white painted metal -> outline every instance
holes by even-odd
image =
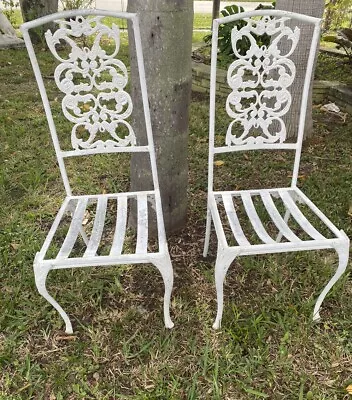
[[[62,178],[67,195],[41,248],[35,257],[34,266],[35,280],[39,293],[53,305],[65,321],[67,333],[72,333],[72,325],[68,316],[56,301],[48,294],[45,283],[48,272],[52,269],[115,265],[130,263],[153,263],[161,274],[165,285],[164,306],[164,321],[167,328],[173,327],[169,312],[171,295],[173,284],[173,271],[167,245],[162,210],[151,124],[138,19],[137,14],[90,9],[66,11],[43,17],[23,24],[21,29],[27,48],[42,99]],[[122,152],[148,152],[150,157],[154,189],[149,191],[73,196],[64,162],[66,157],[113,153]],[[60,26],[54,33],[47,31],[45,37],[49,48],[59,63],[54,72],[55,82],[64,95],[62,102],[62,112],[73,125],[70,133],[72,150],[62,150],[60,144],[45,87],[34,48],[27,31],[54,21]],[[104,24],[102,18],[107,16],[128,20],[132,23],[133,34],[136,51],[148,142],[146,146],[137,146],[134,131],[128,119],[132,111],[132,99],[125,90],[128,82],[128,70],[122,61],[117,58],[120,44],[120,33],[117,25],[113,23],[111,28]],[[104,233],[109,201],[115,202],[117,206],[115,231],[109,255],[105,256],[97,254]],[[127,219],[130,199],[137,202],[137,239],[135,251],[126,255],[123,250],[126,237]],[[55,258],[47,256],[48,250],[62,219],[67,214],[72,216],[71,225]],[[148,202],[156,212],[159,246],[158,251],[153,252],[148,250]],[[97,204],[91,235],[86,234],[82,223],[88,206],[93,203]],[[87,246],[82,257],[71,255],[80,234]],[[111,54],[107,54],[100,46],[100,41],[103,36],[112,40],[115,48]],[[57,51],[56,46],[63,41],[72,48],[66,59]],[[75,39],[92,37],[92,45],[79,45]],[[128,131],[127,135],[119,136],[121,126]],[[109,81],[102,80],[103,74],[111,76]],[[106,103],[114,101],[114,108],[109,108]],[[103,140],[99,135],[103,133],[110,138]],[[82,111],[81,103],[87,105]],[[77,83],[77,76],[83,78]]]
[[[344,232],[339,230],[304,194],[297,186],[297,181],[303,137],[309,87],[320,30],[320,19],[279,10],[260,10],[242,13],[214,20],[211,57],[209,142],[208,199],[205,241],[203,256],[208,254],[211,227],[213,222],[218,240],[217,257],[215,267],[215,279],[218,305],[217,314],[213,327],[220,328],[223,308],[223,284],[228,268],[237,256],[323,249],[331,248],[337,250],[339,257],[339,265],[337,271],[321,293],[316,303],[313,314],[313,320],[319,319],[319,309],[327,293],[347,268],[349,240]],[[295,156],[291,187],[283,188],[235,191],[213,191],[213,172],[214,158],[216,154],[241,151],[266,150],[281,150],[295,150]],[[227,98],[226,111],[232,119],[224,136],[225,145],[215,146],[215,107],[218,34],[219,25],[235,21],[243,18],[248,23],[238,31],[236,27],[232,30],[232,46],[237,58],[229,67],[227,80],[232,91]],[[282,117],[289,112],[292,100],[289,88],[293,83],[296,69],[289,57],[299,43],[300,29],[292,27],[294,20],[314,25],[314,29],[302,95],[299,125],[296,143],[285,143],[286,135],[286,127]],[[241,218],[236,214],[233,197],[242,203],[248,219],[256,234],[262,243],[250,243],[250,238],[245,236],[241,224]],[[299,208],[298,204],[303,204],[309,207],[331,232],[333,238],[328,239],[316,229]],[[265,207],[272,222],[278,229],[276,240],[270,236],[259,217],[256,206],[253,200],[254,196]],[[228,245],[219,210],[222,202],[237,246]],[[291,230],[288,222],[291,217],[311,239],[304,240]],[[255,36],[265,33],[272,37],[270,46],[257,46]],[[236,43],[246,37],[250,44],[250,48],[244,56],[237,51]],[[291,48],[285,54],[281,54],[278,43],[285,38],[290,42]],[[272,197],[281,199],[286,209],[285,216],[282,217]],[[239,134],[232,129],[236,125],[242,127]],[[253,128],[262,133],[253,136],[251,132]],[[252,79],[243,78],[248,71]],[[275,124],[276,130],[270,130]],[[287,241],[281,242],[283,236]]]

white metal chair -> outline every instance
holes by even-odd
[[[214,20],[212,44],[209,144],[208,195],[206,233],[203,257],[207,256],[212,222],[214,224],[218,242],[215,275],[217,298],[217,314],[213,328],[218,329],[221,324],[223,309],[223,284],[228,268],[237,256],[334,248],[338,252],[339,264],[335,274],[325,287],[316,302],[313,314],[313,320],[319,319],[319,309],[327,293],[344,272],[348,263],[349,240],[345,233],[337,229],[334,225],[307,197],[297,186],[297,181],[301,152],[308,95],[311,76],[320,30],[320,19],[277,10],[263,10],[243,13]],[[252,150],[276,150],[282,149],[295,151],[292,181],[290,187],[254,190],[230,191],[213,191],[214,156],[222,153]],[[226,99],[226,112],[232,120],[228,127],[224,145],[215,146],[215,133],[221,137],[221,132],[215,132],[215,108],[218,31],[219,25],[235,21],[240,19],[246,20],[246,24],[239,29],[235,27],[232,31],[232,47],[237,58],[228,68],[227,80],[232,91]],[[283,118],[289,111],[292,99],[289,89],[294,80],[296,69],[289,57],[294,51],[300,39],[300,28],[292,27],[294,20],[313,25],[314,31],[311,44],[302,94],[298,134],[296,143],[285,143],[286,135],[286,127]],[[331,239],[319,231],[301,210],[307,206],[312,212],[331,233]],[[271,224],[277,227],[277,237],[273,238],[260,216],[259,208],[265,209]],[[258,46],[254,37],[266,33],[272,38],[268,46]],[[238,44],[244,37],[248,39],[251,48],[242,56],[237,48]],[[305,240],[291,229],[288,223],[290,216],[306,235]],[[246,223],[257,239],[253,244],[252,236],[247,238],[243,228]],[[280,201],[286,210],[284,216],[279,211],[276,201]],[[245,216],[245,222],[240,219],[236,207],[241,207]],[[224,227],[226,223],[231,233],[231,241],[226,236]],[[290,46],[283,47],[280,42],[286,41]],[[240,127],[238,131],[234,130],[235,125]]]
[[[144,263],[153,263],[162,275],[165,287],[164,302],[164,320],[167,328],[173,327],[169,312],[170,299],[173,285],[173,271],[166,240],[155,157],[138,18],[136,14],[128,13],[119,13],[102,10],[76,10],[58,13],[25,23],[21,28],[43,102],[62,178],[67,195],[58,213],[41,249],[36,255],[34,263],[35,282],[39,292],[60,314],[65,321],[67,333],[72,333],[72,326],[69,317],[59,304],[47,293],[46,280],[48,272],[53,269],[93,266]],[[153,180],[153,190],[146,191],[74,196],[72,192],[65,165],[65,158],[111,153],[125,153],[136,152],[149,154]],[[62,112],[73,125],[71,130],[66,136],[71,136],[71,149],[64,151],[61,145],[37,58],[28,31],[54,21],[60,26],[53,34],[49,29],[45,35],[47,44],[54,57],[59,61],[54,73],[55,82],[63,94],[62,105]],[[137,145],[134,131],[128,119],[132,112],[132,101],[130,96],[125,90],[128,80],[128,71],[124,63],[117,58],[120,44],[120,30],[114,22],[111,27],[104,24],[103,17],[113,17],[130,21],[132,26],[137,59],[147,136],[147,145]],[[126,229],[128,212],[131,201],[137,204],[137,230],[135,250],[125,254]],[[98,255],[107,215],[112,209],[116,209],[116,226],[108,255]],[[71,224],[56,256],[48,257],[47,252],[62,220],[67,213],[72,215]],[[148,247],[148,219],[151,209],[156,215],[158,239],[158,249],[152,252]],[[94,221],[91,234],[87,235],[82,225],[87,207],[92,203],[96,205]],[[80,234],[86,245],[84,253],[78,257],[72,252]],[[100,42],[104,36],[113,43],[114,49],[111,54],[101,48]],[[65,57],[57,48],[64,41],[71,51]],[[77,43],[78,38],[85,44]],[[109,139],[102,140],[103,135]]]

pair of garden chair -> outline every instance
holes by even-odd
[[[72,325],[67,314],[46,289],[46,278],[51,269],[145,263],[153,263],[162,275],[165,287],[164,302],[164,321],[167,328],[173,327],[169,312],[170,300],[173,284],[173,271],[166,240],[152,131],[138,18],[136,14],[94,10],[79,10],[62,12],[25,23],[21,28],[39,88],[66,193],[66,197],[43,244],[34,261],[35,280],[38,291],[60,314],[65,321],[67,333],[72,333]],[[237,256],[321,249],[335,249],[340,257],[337,270],[316,301],[313,316],[314,321],[319,318],[319,309],[327,293],[347,268],[349,240],[307,197],[297,186],[297,182],[309,88],[320,30],[320,19],[277,10],[260,10],[214,20],[212,45],[208,193],[204,257],[208,252],[212,222],[215,228],[218,243],[215,270],[215,278],[218,308],[214,328],[220,328],[223,309],[223,287],[226,271]],[[149,155],[153,181],[153,190],[93,195],[73,195],[65,165],[67,158],[100,154],[139,152]],[[217,191],[213,189],[214,158],[217,154],[257,150],[289,150],[295,153],[291,187],[253,190]],[[54,73],[55,82],[63,95],[61,105],[63,114],[71,123],[71,149],[64,150],[59,138],[55,121],[29,31],[54,22],[59,26],[53,33],[49,29],[45,35],[48,48],[59,62]],[[130,21],[133,33],[147,136],[147,145],[137,145],[135,133],[131,124],[132,100],[126,89],[128,82],[128,71],[124,63],[118,59],[120,32],[115,23],[110,27],[104,24],[103,17],[113,17]],[[236,58],[229,67],[227,80],[231,91],[226,102],[226,112],[232,120],[226,132],[215,132],[215,108],[218,34],[219,24],[232,23],[240,19],[245,21],[242,27],[233,29],[231,40]],[[296,67],[290,58],[300,40],[300,29],[291,27],[294,20],[311,25],[314,29],[302,92],[300,117],[297,139],[294,143],[286,143],[286,130],[284,118],[289,111],[292,100],[289,89],[295,78]],[[125,253],[128,225],[128,215],[132,202],[136,208],[137,222],[136,242],[132,252]],[[115,212],[115,226],[108,251],[101,255],[100,248],[108,213]],[[151,212],[156,214],[158,240],[156,251],[148,247],[148,219]],[[70,225],[55,253],[48,250],[63,221],[70,217]],[[320,232],[303,211],[306,206],[331,234]],[[87,234],[84,224],[89,207],[94,207],[94,220],[91,231]],[[258,46],[256,38],[264,33],[271,37],[270,45]],[[108,38],[114,45],[111,53],[103,50],[100,43],[103,37]],[[74,250],[78,240],[83,240],[85,249],[78,257]],[[238,45],[244,39],[250,45],[247,51],[241,52]],[[65,41],[70,53],[64,56],[58,46]],[[306,236],[301,237],[288,221],[293,221]],[[276,227],[276,238],[267,230],[270,224]],[[238,207],[243,208],[246,221],[242,222]],[[269,222],[262,220],[262,208],[267,214]],[[222,138],[222,145],[216,145],[215,136]],[[286,41],[289,46],[279,48],[282,41]],[[252,230],[250,234],[244,228],[244,224]],[[122,128],[126,134],[119,135]]]

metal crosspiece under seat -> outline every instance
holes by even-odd
[[[36,255],[34,263],[35,282],[39,292],[60,314],[65,321],[67,333],[72,333],[72,325],[67,314],[46,289],[46,278],[51,269],[143,263],[153,263],[161,273],[165,285],[164,304],[164,321],[167,328],[173,327],[169,312],[170,300],[173,284],[173,271],[166,239],[162,210],[150,116],[138,19],[137,14],[127,13],[119,13],[102,10],[75,10],[58,13],[25,23],[21,28],[43,102],[61,174],[67,195],[57,215],[41,249]],[[65,158],[100,154],[127,153],[138,152],[149,155],[153,181],[153,190],[144,191],[74,196],[72,192],[65,165]],[[63,94],[61,106],[63,114],[73,125],[71,131],[71,149],[63,150],[59,138],[42,76],[28,30],[39,27],[50,22],[58,24],[58,29],[53,32],[47,30],[45,37],[49,49],[59,62],[54,73],[55,83]],[[103,17],[112,17],[130,21],[132,26],[147,135],[147,145],[137,145],[134,131],[129,119],[133,108],[132,100],[126,89],[128,82],[128,71],[126,65],[117,58],[120,46],[120,30],[114,22],[111,27],[104,24]],[[137,231],[134,251],[128,253],[123,250],[127,239],[127,220],[132,201],[136,207]],[[107,214],[114,209],[116,221],[108,253],[103,255],[97,253],[106,229]],[[48,251],[60,225],[67,215],[71,215],[71,223],[58,251],[54,257]],[[157,250],[150,250],[148,243],[148,221],[151,211],[156,217],[157,229]],[[90,235],[84,230],[84,219],[91,205],[95,206],[95,214]],[[85,252],[77,256],[73,250],[80,236],[85,244]],[[113,49],[111,52],[104,50],[100,45],[107,37]],[[69,49],[68,55],[63,55],[60,45],[63,41]]]
[[[334,248],[338,252],[339,262],[337,271],[322,291],[316,302],[313,313],[313,320],[320,319],[319,310],[327,293],[344,272],[347,266],[349,251],[349,240],[346,234],[338,229],[309,199],[297,186],[298,175],[309,89],[320,30],[320,19],[303,15],[277,10],[262,10],[242,13],[214,20],[212,41],[211,68],[208,186],[207,215],[204,256],[208,254],[211,226],[213,222],[218,241],[215,275],[217,299],[217,314],[213,327],[220,328],[223,310],[223,284],[228,268],[237,256]],[[234,191],[213,191],[214,156],[223,153],[246,151],[247,150],[293,150],[295,154],[291,186],[282,188]],[[236,58],[228,68],[227,81],[232,91],[227,97],[226,112],[231,119],[226,134],[222,136],[215,129],[215,108],[218,30],[220,24],[227,24],[240,20],[244,21],[240,28],[236,26],[232,29],[231,38],[233,51]],[[300,115],[297,139],[295,143],[286,143],[286,129],[284,118],[289,112],[292,101],[290,90],[296,76],[296,66],[290,58],[300,40],[300,28],[293,21],[299,21],[313,26],[313,33],[302,92]],[[324,228],[324,232],[317,229],[302,210],[307,207]],[[276,227],[276,238],[269,234],[267,226],[262,219],[263,209],[272,225]],[[269,44],[260,46],[257,43],[257,37],[265,34],[269,36]],[[289,225],[290,218],[304,233],[305,237],[300,237]],[[253,243],[252,237],[246,236],[244,226],[249,226],[257,240]],[[215,144],[215,134],[225,139],[223,147]],[[245,213],[244,221],[237,211],[240,207]],[[240,48],[244,42],[250,45],[246,51]],[[278,203],[286,210],[282,217]],[[226,235],[228,231],[232,232],[230,240]],[[329,231],[329,237],[325,234],[325,230]]]

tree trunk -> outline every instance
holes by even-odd
[[[170,232],[175,231],[183,227],[186,221],[187,203],[188,164],[187,160],[188,114],[192,81],[191,66],[192,33],[193,15],[193,0],[128,0],[128,11],[139,13],[143,52],[153,133],[162,203],[166,230]],[[132,83],[131,91],[134,107],[133,124],[139,144],[145,144],[146,136],[143,110],[140,93],[139,79],[133,46],[130,51]],[[144,157],[142,153],[136,153],[131,156],[131,190],[149,190],[152,185],[149,157]],[[131,223],[135,225],[135,216],[132,212]]]
[[[212,17],[212,19],[215,19],[219,17],[220,7],[220,0],[213,0]]]
[[[43,16],[54,13],[58,11],[58,0],[20,0],[20,5],[23,18],[24,22],[30,21]],[[30,36],[33,43],[38,43],[43,42],[44,38],[44,34],[47,29],[53,29],[53,27],[47,25],[36,29],[29,30]]]
[[[326,32],[330,30],[334,12],[334,7],[337,2],[337,0],[330,0],[329,4],[326,7],[324,22],[323,29]]]
[[[300,103],[301,98],[310,47],[314,27],[310,26],[297,20],[291,23],[291,26],[298,26],[300,29],[300,40],[296,49],[290,58],[295,63],[296,69],[296,77],[291,89],[292,100],[293,99],[290,111],[285,119],[288,137],[297,137],[301,101]],[[290,11],[320,18],[323,16],[324,6],[324,0],[313,0],[309,1],[303,0],[277,0],[276,5],[276,9]],[[309,93],[305,126],[304,138],[312,136],[313,132],[312,105],[312,90],[316,60],[315,60]]]

